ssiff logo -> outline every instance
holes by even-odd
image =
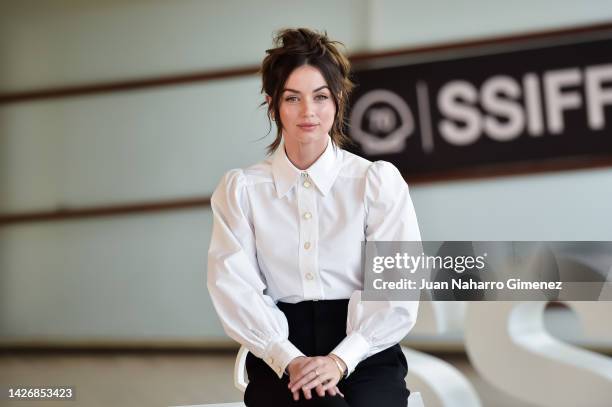
[[[388,90],[376,89],[366,93],[355,103],[350,116],[350,133],[352,138],[361,144],[363,151],[369,155],[400,153],[405,149],[405,141],[413,134],[415,127],[415,121],[409,106],[400,96]]]

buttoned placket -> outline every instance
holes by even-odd
[[[300,175],[299,184],[297,190],[298,209],[300,214],[299,243],[299,267],[302,280],[303,292],[304,299],[322,299],[322,287],[318,270],[318,251],[317,247],[318,235],[318,231],[317,192],[312,181],[307,172],[302,172]]]

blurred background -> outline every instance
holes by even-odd
[[[78,394],[75,402],[47,402],[43,405],[124,406],[199,404],[239,401],[243,395],[233,387],[232,369],[238,346],[224,334],[206,291],[206,257],[212,220],[208,199],[224,172],[262,160],[272,137],[261,104],[260,81],[255,71],[278,28],[303,26],[327,31],[331,38],[345,42],[349,55],[365,54],[596,25],[612,24],[612,2],[604,0],[517,0],[403,1],[381,0],[312,1],[112,0],[1,0],[0,11],[0,386],[72,385]],[[424,240],[612,240],[612,168],[583,162],[582,168],[480,178],[419,180],[409,184]],[[511,370],[499,360],[499,377],[475,361],[482,356],[466,347],[467,328],[476,337],[486,337],[486,325],[469,324],[470,305],[455,303],[441,307],[423,306],[422,320],[404,345],[451,366],[466,405],[501,406],[559,405],[546,402],[547,390],[529,389],[529,396],[499,384],[520,376],[528,384],[559,373],[554,364],[538,370],[536,356]],[[547,333],[600,357],[577,374],[612,385],[612,334],[601,327],[612,326],[605,304],[592,304],[593,309],[579,312],[564,305],[523,311],[540,314]],[[429,405],[461,405],[445,399],[425,375],[416,383]],[[595,316],[588,323],[600,329],[584,329],[584,315]],[[0,405],[23,405],[3,398]],[[499,309],[500,319],[511,311]]]

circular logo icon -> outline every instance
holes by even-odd
[[[358,99],[354,106],[350,115],[350,133],[352,138],[361,144],[363,151],[370,155],[396,153],[403,151],[406,139],[413,133],[415,125],[413,115],[409,107],[403,99],[390,90],[377,89],[368,92]]]

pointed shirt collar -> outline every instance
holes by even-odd
[[[272,164],[272,169],[277,195],[280,198],[286,195],[298,181],[301,174],[306,172],[320,192],[325,196],[331,188],[340,170],[340,150],[334,146],[329,136],[328,141],[325,151],[308,169],[301,170],[294,166],[288,158],[285,151],[284,143],[279,146],[273,155]]]

